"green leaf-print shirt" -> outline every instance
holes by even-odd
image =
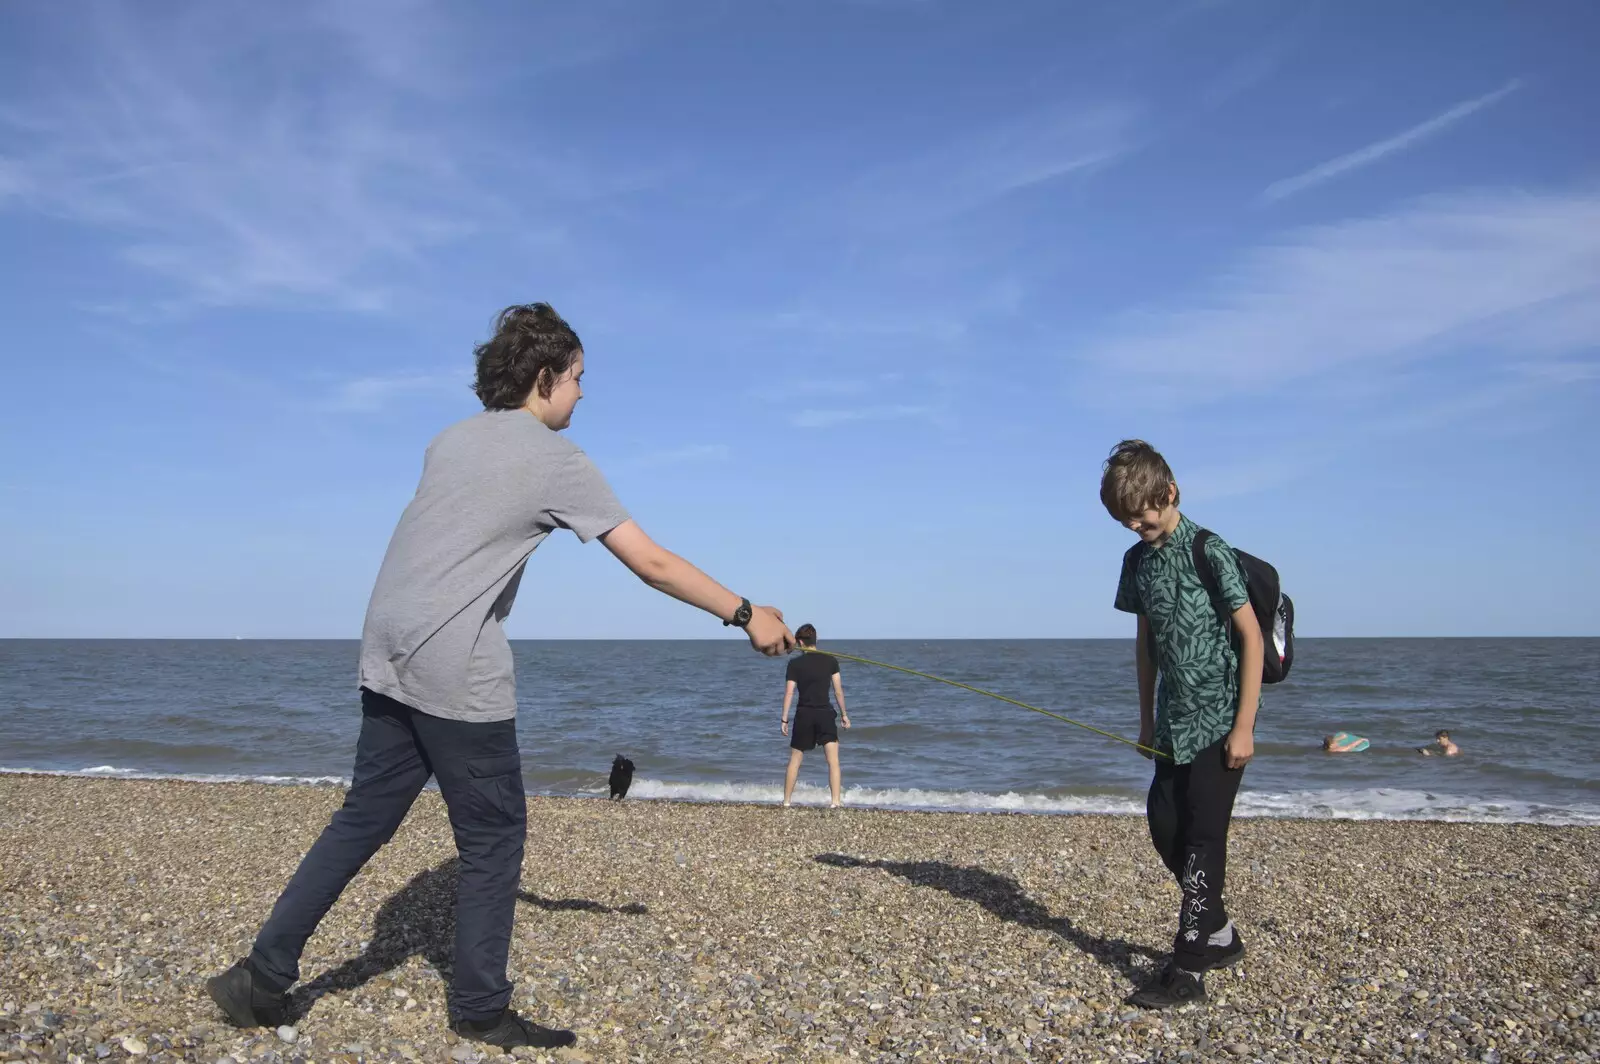
[[[1224,737],[1232,727],[1238,707],[1238,657],[1195,567],[1191,548],[1198,528],[1187,516],[1181,516],[1176,530],[1160,548],[1138,543],[1126,553],[1114,605],[1117,610],[1146,616],[1152,630],[1159,676],[1154,746],[1171,754],[1177,764],[1191,763],[1199,751]],[[1245,580],[1233,550],[1215,533],[1206,542],[1205,551],[1215,573],[1224,603],[1231,614],[1249,600]]]

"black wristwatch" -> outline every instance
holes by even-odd
[[[731,619],[723,622],[723,626],[736,626],[742,628],[746,627],[752,619],[754,609],[748,599],[741,599],[741,603]]]

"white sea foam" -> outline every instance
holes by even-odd
[[[1553,825],[1600,826],[1600,805],[1581,803],[1559,806],[1523,801],[1500,801],[1415,790],[1370,788],[1350,790],[1322,790],[1279,793],[1246,790],[1240,794],[1234,811],[1237,817],[1367,820],[1418,820],[1475,823],[1527,823]],[[942,812],[1060,814],[1144,814],[1143,799],[1110,795],[1054,795],[1012,792],[997,794],[970,791],[845,787],[845,807]],[[688,783],[636,778],[629,792],[629,799],[778,805],[783,794],[779,783]],[[277,785],[350,786],[348,778],[321,776],[162,773],[105,765],[73,770],[0,768],[0,774],[29,774],[97,778],[172,780],[205,783],[249,783]],[[794,804],[801,806],[827,806],[830,797],[826,787],[801,782],[795,789]],[[585,795],[605,795],[604,783],[578,792]]]
[[[0,774],[155,780],[170,780],[203,783],[249,783],[279,785],[317,786],[349,786],[349,779],[335,776],[311,776],[263,775],[199,773],[164,773],[105,765],[75,770],[41,769],[22,767],[0,767]]]
[[[1553,806],[1521,801],[1492,801],[1430,792],[1377,788],[1361,790],[1332,790],[1279,793],[1246,791],[1239,796],[1234,815],[1242,817],[1403,820],[1570,825],[1600,825],[1600,805]],[[995,794],[967,791],[846,787],[843,795],[845,807],[961,812],[1005,812],[1059,814],[1144,814],[1141,799],[1108,795],[1051,795],[1013,792]],[[772,804],[781,802],[781,784],[679,783],[636,778],[630,790],[630,798]],[[803,783],[796,786],[794,803],[809,806],[829,804],[827,788]]]
[[[1323,790],[1282,793],[1242,792],[1236,805],[1236,815],[1242,816],[1393,820],[1425,820],[1488,823],[1532,823],[1556,825],[1600,825],[1600,806],[1589,802],[1558,805],[1516,800],[1498,800],[1387,787],[1352,790]]]

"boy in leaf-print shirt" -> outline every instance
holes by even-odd
[[[1215,602],[1198,572],[1195,559],[1196,524],[1178,511],[1179,489],[1165,459],[1146,442],[1127,439],[1114,448],[1102,471],[1101,500],[1113,517],[1140,537],[1124,557],[1114,608],[1138,615],[1136,656],[1140,709],[1140,745],[1156,749],[1155,770],[1146,805],[1152,843],[1183,892],[1171,963],[1128,1001],[1144,1007],[1164,1008],[1204,999],[1203,972],[1241,960],[1245,947],[1223,904],[1228,828],[1243,769],[1253,755],[1253,732],[1262,674],[1262,634],[1249,601],[1245,577],[1231,548],[1214,533],[1202,545],[1219,593]],[[1231,617],[1228,626],[1219,618],[1219,606]]]

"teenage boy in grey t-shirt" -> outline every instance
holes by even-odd
[[[442,431],[428,447],[417,492],[400,518],[376,580],[364,624],[360,662],[363,718],[351,785],[343,806],[302,861],[245,959],[207,983],[211,996],[237,1026],[278,1025],[287,1020],[287,989],[299,979],[299,959],[305,943],[350,880],[395,832],[430,777],[438,779],[460,855],[454,967],[450,1000],[451,1027],[462,1037],[507,1048],[571,1046],[574,1034],[537,1025],[512,1011],[506,967],[526,834],[526,807],[517,737],[514,663],[503,627],[530,555],[554,528],[571,529],[584,543],[596,538],[648,585],[744,629],[753,647],[773,657],[788,653],[795,643],[778,610],[752,605],[651,540],[628,515],[582,450],[561,436],[580,398],[585,355],[575,331],[545,303],[506,308],[491,339],[476,349],[476,391],[486,410]]]

